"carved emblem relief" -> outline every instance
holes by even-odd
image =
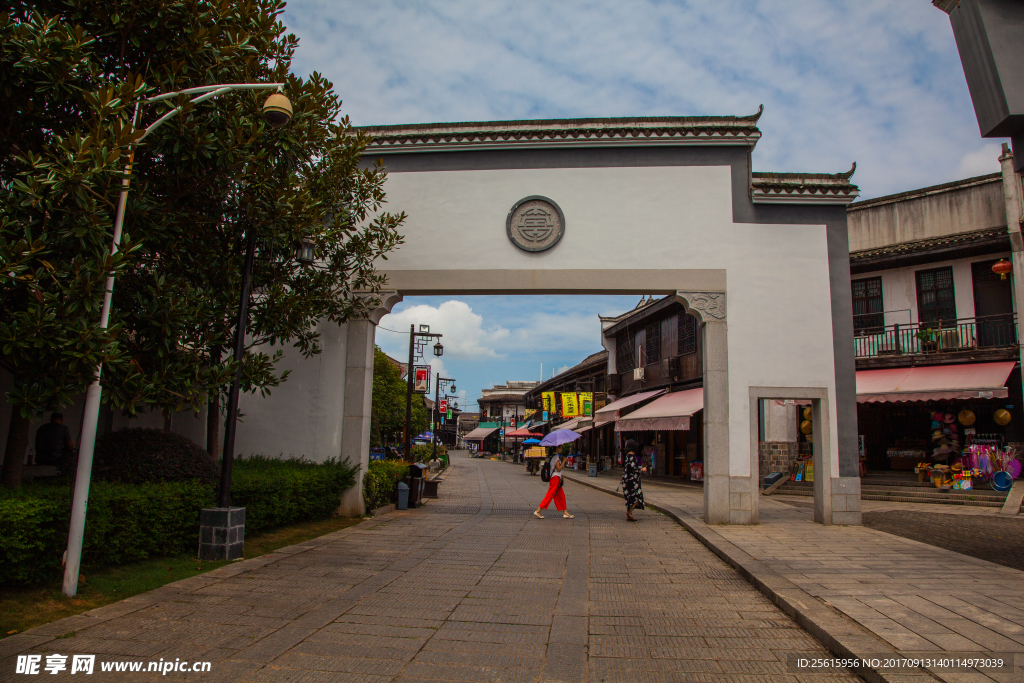
[[[564,233],[565,221],[562,211],[552,200],[539,196],[530,196],[518,201],[509,212],[506,225],[508,238],[518,247],[526,251],[535,252],[543,251],[552,247],[559,241]]]
[[[676,295],[686,300],[688,309],[695,312],[699,312],[704,322],[713,321],[724,321],[726,317],[726,292],[685,292],[679,291]]]

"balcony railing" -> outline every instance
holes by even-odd
[[[855,316],[855,358],[872,358],[939,353],[951,353],[987,349],[1015,348],[1018,344],[1015,314],[1008,314],[951,320],[871,326],[864,325],[880,319],[883,314],[878,313]]]

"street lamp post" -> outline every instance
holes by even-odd
[[[102,370],[101,364],[96,370],[93,381],[86,392],[81,440],[77,465],[62,590],[67,596],[75,596],[77,592],[83,538],[101,396],[100,382]],[[227,93],[240,90],[281,89],[284,83],[265,84],[224,84],[185,89],[148,98],[145,103],[150,104],[182,96],[198,95],[187,103],[194,105]],[[133,150],[123,173],[122,186],[114,226],[111,250],[112,256],[118,252],[121,238],[131,172],[134,155]],[[271,126],[279,127],[291,119],[291,104],[283,94],[278,93],[271,96],[264,106],[264,117]],[[115,278],[112,273],[107,279],[99,325],[101,331],[108,327]],[[149,126],[135,143],[140,143],[157,128],[179,114],[183,107],[176,107]],[[140,110],[137,104],[133,124]]]
[[[409,356],[407,374],[407,393],[406,412],[404,428],[404,449],[403,458],[411,462],[411,446],[412,440],[411,427],[412,398],[414,386],[414,366],[415,358],[414,351],[417,344],[416,340],[421,337],[425,341],[429,339],[439,339],[444,335],[437,333],[430,333],[428,325],[420,325],[421,332],[415,332],[415,325],[410,325]],[[443,347],[439,340],[434,346],[434,355],[440,357],[443,352]]]
[[[451,385],[452,392],[456,391],[454,383],[457,380],[449,378],[443,378],[438,375],[436,379],[435,388],[435,395],[434,410],[440,419],[440,413],[438,410],[440,390],[442,385]],[[432,431],[432,459],[436,459],[436,447],[437,437],[436,433],[438,430],[439,421],[434,421],[434,425]]]

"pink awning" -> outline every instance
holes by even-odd
[[[704,408],[703,388],[689,390],[667,394],[658,398],[649,404],[618,420],[614,430],[620,432],[637,431],[686,430],[690,429],[690,416]]]
[[[857,399],[858,403],[877,402],[894,402],[1007,398],[1008,392],[1004,385],[1015,365],[1014,361],[988,363],[924,366],[857,371]]]
[[[545,435],[542,434],[530,432],[528,428],[521,428],[514,431],[505,433],[505,437],[513,437],[517,438],[521,437],[526,438],[533,437],[537,437],[541,438]]]
[[[614,401],[595,412],[595,421],[594,426],[598,426],[618,419],[618,412],[623,409],[634,404],[661,394],[665,393],[665,390],[652,391],[639,393]]]

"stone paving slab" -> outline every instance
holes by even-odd
[[[1014,672],[960,673],[929,671],[934,678],[945,681],[1024,681],[1024,572],[906,538],[863,527],[815,525],[810,507],[761,496],[759,525],[710,527],[702,522],[703,494],[699,488],[644,482],[645,500],[675,516],[686,528],[836,653],[949,652],[1011,653],[1016,656]],[[962,524],[1003,525],[1024,525],[1024,518],[994,518],[996,512],[962,512],[958,507],[946,524],[963,518]],[[567,479],[614,495],[618,479],[607,475],[592,478],[572,471]],[[935,505],[886,504],[874,506],[878,512],[899,510],[910,519],[915,514],[933,516]],[[890,680],[900,680],[908,674],[882,674]],[[850,626],[850,621],[868,632],[868,637]]]
[[[250,560],[0,641],[0,681],[35,680],[14,674],[17,655],[97,654],[97,681],[183,681],[315,683],[425,681],[503,681],[529,683],[561,681],[745,681],[856,681],[851,671],[796,675],[785,664],[793,652],[822,658],[828,651],[786,613],[669,517],[653,511],[640,512],[638,524],[627,523],[622,502],[597,490],[566,484],[573,521],[551,510],[542,521],[530,516],[547,485],[504,463],[455,457],[440,498],[416,510],[390,512],[324,537]],[[210,661],[208,673],[147,673],[145,666],[159,660]],[[955,607],[960,622],[941,635],[951,637],[980,624],[962,604]],[[142,663],[141,673],[100,673],[101,662]],[[83,677],[63,671],[44,680],[76,681]]]

